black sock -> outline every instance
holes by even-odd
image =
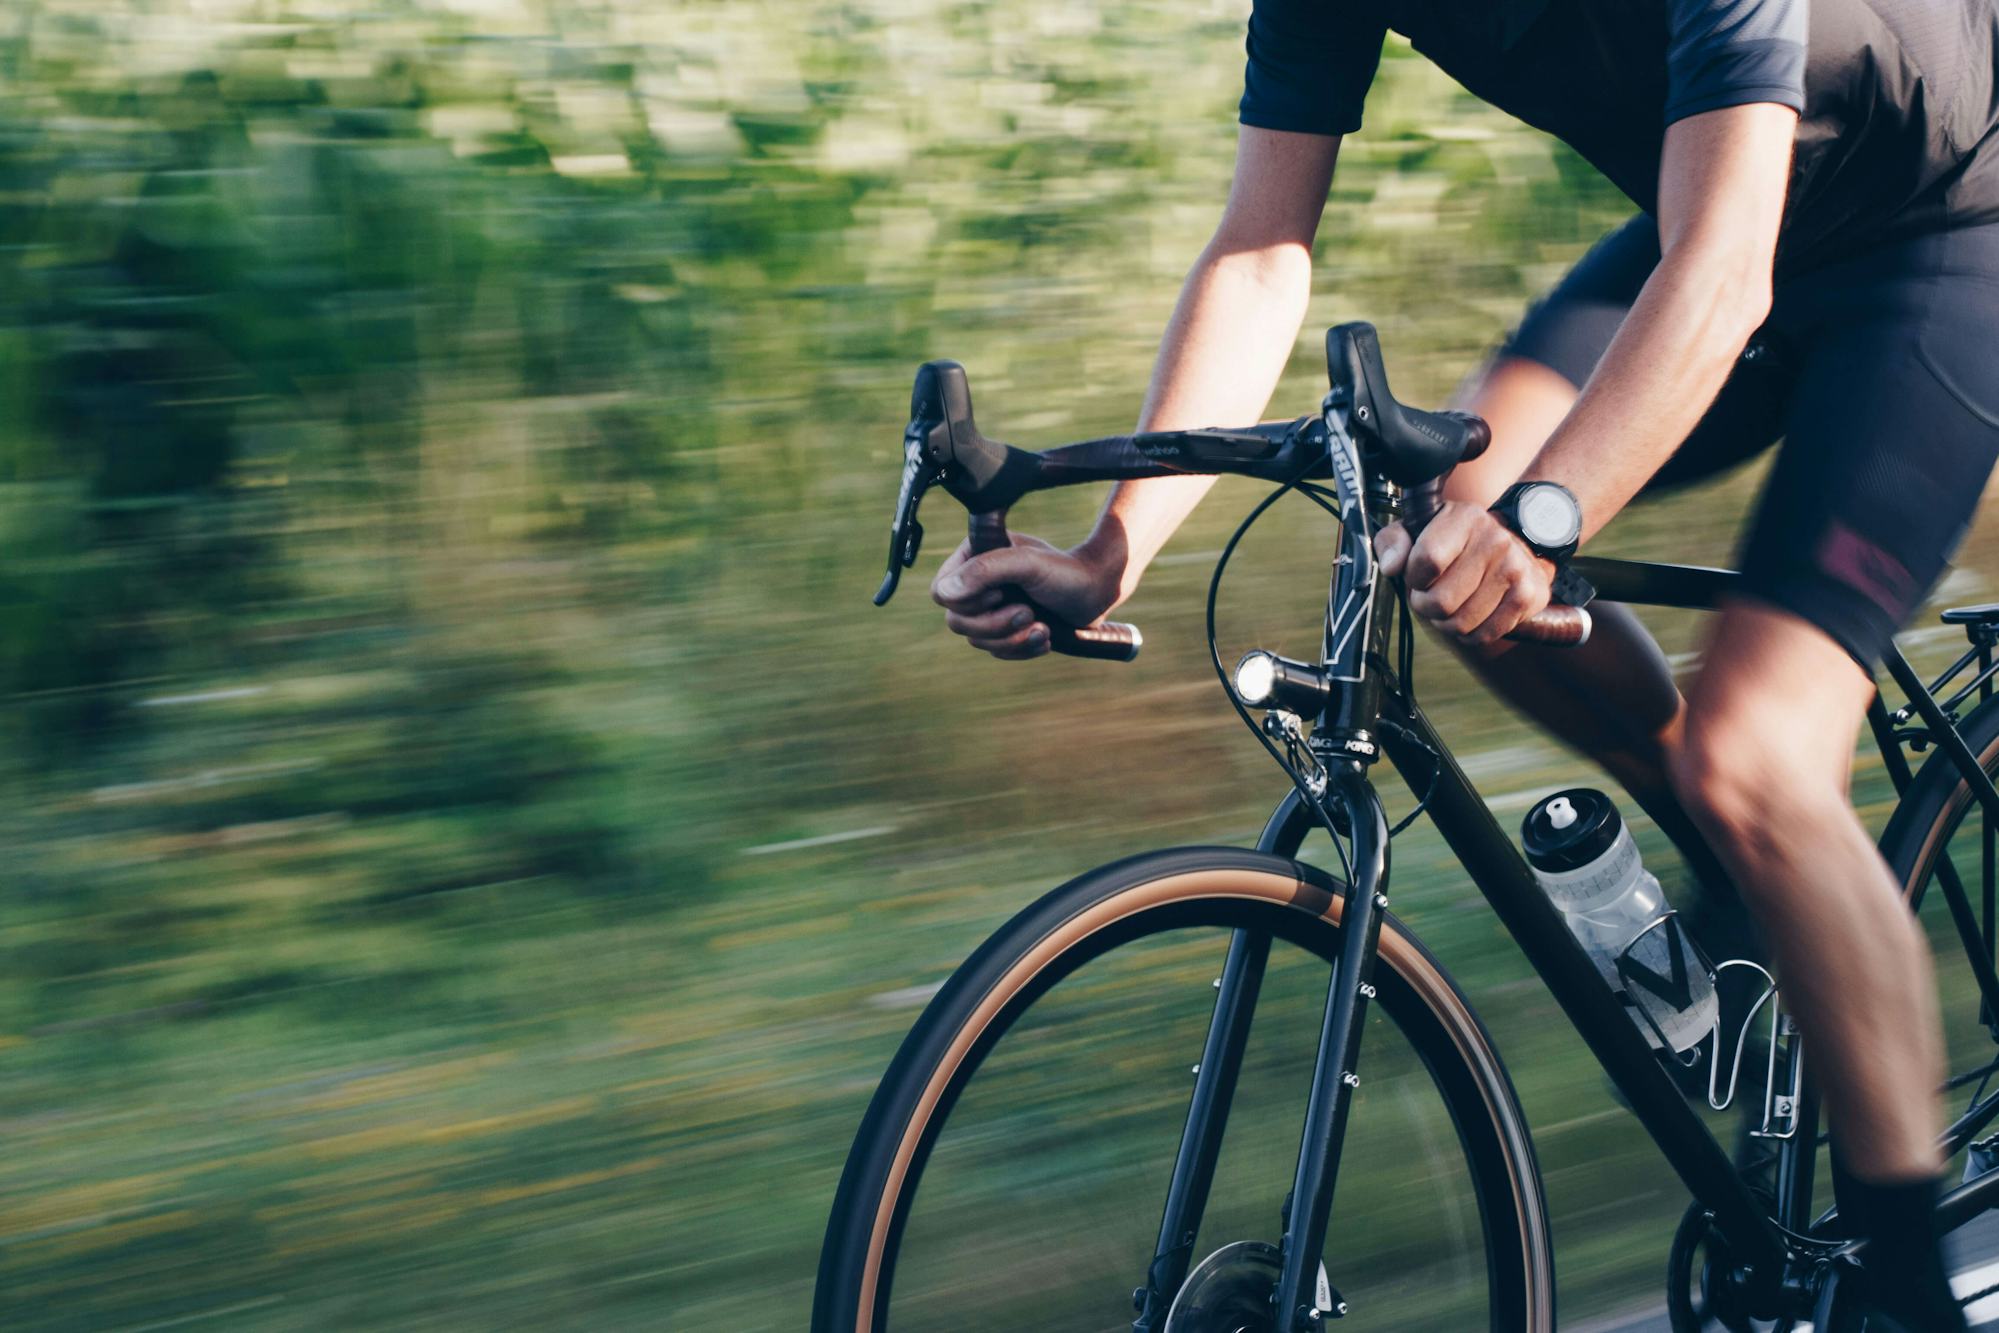
[[[1950,1288],[1935,1224],[1935,1209],[1940,1193],[1940,1180],[1928,1177],[1903,1181],[1870,1182],[1851,1175],[1834,1155],[1833,1168],[1835,1195],[1848,1232],[1866,1240],[1862,1278],[1866,1301],[1878,1312],[1903,1323],[1913,1333],[1958,1333],[1966,1328],[1962,1312]]]

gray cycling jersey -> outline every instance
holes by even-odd
[[[1892,235],[1999,220],[1999,164],[1990,145],[1999,122],[1999,0],[1254,0],[1242,123],[1280,130],[1336,135],[1357,130],[1385,31],[1393,29],[1482,99],[1564,140],[1648,212],[1654,209],[1664,127],[1687,116],[1731,105],[1774,101],[1801,111],[1779,268],[1810,266]]]

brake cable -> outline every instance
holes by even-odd
[[[1297,489],[1326,509],[1327,501],[1311,492],[1321,489],[1305,483],[1305,477],[1320,461],[1311,457],[1297,475],[1275,488],[1252,508],[1225,543],[1210,579],[1206,602],[1206,634],[1212,667],[1233,710],[1273,761],[1288,776],[1300,798],[1328,834],[1339,857],[1343,874],[1350,885],[1354,879],[1351,857],[1336,826],[1321,799],[1325,780],[1323,767],[1312,775],[1319,779],[1319,792],[1313,792],[1313,782],[1278,748],[1237,697],[1219,653],[1216,614],[1220,585],[1230,560],[1246,533],[1280,498]]]
[[[1323,766],[1307,751],[1313,771],[1301,771],[1296,726],[1278,731],[1286,745],[1282,753],[1270,738],[1270,729],[1253,718],[1237,697],[1219,653],[1216,619],[1220,585],[1231,558],[1251,527],[1288,493],[1300,493],[1338,521],[1342,519],[1336,494],[1303,478],[1314,464],[1309,464],[1299,475],[1273,489],[1240,522],[1222,549],[1210,579],[1206,603],[1206,631],[1211,665],[1234,712],[1287,777],[1331,839],[1349,883],[1353,875],[1350,856],[1339,831],[1320,800],[1326,781]],[[1393,584],[1397,610],[1397,669],[1376,656],[1373,665],[1387,676],[1391,695],[1407,707],[1413,707],[1414,624],[1405,589],[1398,581]],[[1388,830],[1391,839],[1406,830],[1425,812],[1441,775],[1441,758],[1407,728],[1390,719],[1380,719],[1382,730],[1393,730],[1432,755],[1430,779],[1414,808]]]
[[[1386,660],[1375,658],[1376,667],[1386,675],[1390,695],[1398,701],[1405,713],[1413,713],[1414,626],[1406,589],[1399,580],[1394,585],[1397,604],[1397,668],[1390,668]],[[1436,790],[1443,764],[1441,755],[1409,728],[1391,718],[1377,718],[1377,725],[1384,733],[1393,732],[1430,756],[1431,771],[1423,792],[1413,809],[1390,828],[1388,836],[1391,840],[1411,826],[1426,809]]]

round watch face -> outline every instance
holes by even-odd
[[[1552,549],[1567,545],[1579,538],[1581,525],[1580,511],[1574,499],[1556,485],[1529,485],[1517,496],[1516,511],[1521,535],[1535,546]]]

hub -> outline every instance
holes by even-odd
[[[1258,1241],[1241,1241],[1219,1248],[1192,1269],[1169,1310],[1162,1333],[1288,1333],[1279,1325],[1271,1301],[1282,1270],[1282,1253],[1277,1246]],[[1328,1319],[1342,1317],[1347,1307],[1332,1290],[1322,1262],[1317,1272],[1314,1313]]]
[[[1260,1241],[1241,1241],[1222,1247],[1194,1266],[1169,1310],[1163,1333],[1279,1333],[1270,1300],[1281,1272],[1281,1253],[1276,1246]]]

